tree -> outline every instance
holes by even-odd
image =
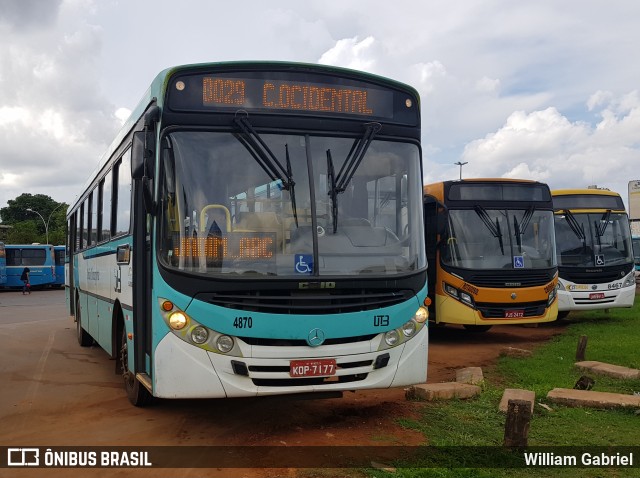
[[[37,228],[34,222],[30,221],[24,221],[13,224],[8,233],[6,242],[9,244],[30,244],[34,242],[40,242]]]
[[[57,202],[47,195],[39,194],[34,195],[25,193],[12,200],[7,201],[8,206],[0,209],[0,215],[3,225],[11,225],[12,229],[7,238],[7,243],[30,243],[35,242],[46,243],[48,234],[49,244],[64,244],[66,240],[66,214],[67,204]],[[31,211],[36,211],[39,215]]]

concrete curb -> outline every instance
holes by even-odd
[[[614,393],[559,388],[555,388],[547,394],[547,398],[553,402],[572,407],[586,407],[604,409],[623,407],[640,407],[640,396]]]

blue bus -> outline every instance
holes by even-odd
[[[7,278],[6,271],[6,257],[5,246],[3,242],[0,242],[0,287],[2,287],[6,285]]]
[[[165,70],[157,76],[68,211],[68,308],[75,320],[78,342],[84,347],[96,342],[119,363],[129,401],[140,407],[155,397],[174,398],[234,397],[313,393],[315,397],[340,396],[344,391],[405,386],[426,381],[428,347],[426,266],[423,223],[419,96],[413,88],[386,78],[350,70],[311,64],[252,62],[238,62],[179,66]]]
[[[28,267],[30,271],[30,280],[31,288],[39,288],[52,285],[55,281],[54,251],[52,245],[43,245],[39,244],[25,245],[21,245],[5,244],[7,281],[4,287],[11,288],[23,288],[23,282],[20,278],[24,269]]]
[[[55,275],[55,279],[52,285],[63,288],[65,284],[65,262],[66,252],[65,254],[66,247],[62,245],[54,246],[54,253]]]

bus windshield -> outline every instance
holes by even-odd
[[[550,268],[556,266],[556,260],[554,248],[553,212],[549,210],[538,210],[531,208],[526,210],[488,209],[478,206],[473,209],[449,210],[448,234],[442,256],[444,263],[452,266],[473,269],[527,269]]]
[[[358,139],[339,137],[280,134],[261,134],[252,146],[240,132],[173,131],[163,136],[161,156],[159,258],[166,267],[188,273],[227,277],[231,275],[246,277],[315,275],[324,276],[368,275],[393,276],[418,271],[427,265],[420,245],[424,241],[421,210],[420,154],[417,144],[372,139],[360,162],[354,168],[345,189],[336,193],[334,174],[340,171]]]
[[[622,265],[634,262],[628,218],[626,214],[620,213],[569,213],[565,211],[556,215],[556,236],[558,261],[560,266],[587,267],[599,267],[613,265]]]

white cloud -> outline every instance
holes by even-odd
[[[71,200],[157,72],[172,65],[208,61],[255,60],[287,60],[328,64],[366,70],[411,84],[421,95],[425,176],[430,179],[458,178],[457,160],[469,161],[463,168],[463,176],[527,176],[546,180],[556,186],[580,186],[597,182],[613,189],[626,188],[626,180],[638,178],[640,108],[638,94],[639,63],[633,61],[640,38],[638,2],[580,2],[487,0],[481,3],[400,2],[344,0],[327,6],[327,1],[294,2],[275,0],[267,4],[258,0],[223,4],[201,0],[185,0],[178,4],[164,0],[125,2],[118,0],[4,0],[0,15],[0,207],[22,192],[49,194],[57,200]],[[171,12],[149,20],[149,9]]]
[[[131,114],[131,110],[127,108],[120,108],[115,111],[115,117],[119,120],[121,125],[125,125],[124,124]]]
[[[496,79],[492,79],[485,76],[476,81],[475,86],[476,91],[483,93],[498,93],[500,88],[500,80]]]
[[[466,147],[462,158],[469,163],[465,171],[467,177],[501,177],[533,179],[546,182],[553,188],[585,187],[594,184],[611,189],[625,195],[627,181],[639,176],[636,164],[640,151],[637,133],[640,127],[640,105],[634,92],[617,98],[604,95],[611,103],[600,112],[600,119],[594,126],[582,121],[571,121],[553,107],[527,114],[521,111],[513,113],[501,128],[481,139],[470,142]],[[591,104],[604,104],[601,100],[593,102],[593,95],[587,102]]]
[[[0,44],[0,164],[1,177],[0,208],[8,201],[25,192],[47,194],[59,201],[70,201],[119,127],[119,121],[109,112],[114,110],[102,93],[95,58],[100,56],[100,29],[90,25],[81,17],[92,4],[80,1],[48,2],[42,13],[34,14],[41,2],[25,1],[14,2],[9,17],[0,15],[0,34],[10,40]],[[37,24],[38,28],[16,29],[15,22],[29,22],[28,18]]]
[[[326,64],[367,71],[371,72],[375,70],[376,62],[376,40],[373,36],[368,36],[359,42],[357,37],[338,40],[334,47],[322,54],[318,62],[322,64]]]

